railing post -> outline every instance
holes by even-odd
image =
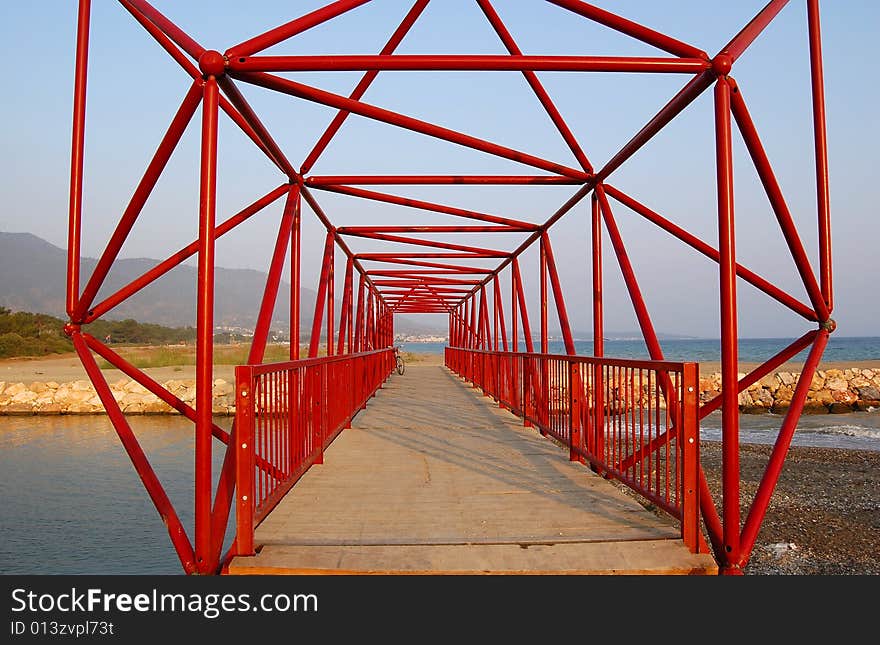
[[[682,431],[680,435],[683,456],[682,497],[682,538],[686,546],[694,553],[698,552],[700,544],[699,496],[699,470],[700,466],[699,447],[698,395],[699,367],[697,363],[685,363],[683,367],[682,392],[681,396],[682,408],[680,416]]]
[[[569,363],[569,401],[570,423],[569,445],[570,451],[569,460],[583,462],[584,458],[582,452],[585,448],[581,421],[582,417],[582,405],[583,389],[580,376],[580,363],[573,360]]]
[[[236,535],[237,555],[254,555],[254,481],[255,473],[253,373],[251,366],[237,366],[235,370],[236,390],[236,410],[234,438],[235,442],[236,472]]]
[[[324,415],[323,404],[323,388],[324,380],[323,375],[324,369],[324,365],[319,365],[311,369],[312,375],[311,380],[311,402],[312,406],[311,415],[312,449],[316,452],[313,464],[323,464]]]
[[[522,357],[523,364],[522,381],[522,399],[523,423],[524,427],[532,427],[532,423],[529,418],[531,397],[529,397],[529,390],[532,379],[531,375],[532,373],[531,359],[527,354]]]

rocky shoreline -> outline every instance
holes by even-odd
[[[60,383],[55,381],[11,382],[0,381],[0,415],[67,414],[103,414],[105,410],[92,384],[87,380]],[[836,414],[880,408],[880,369],[849,367],[844,369],[831,368],[817,371],[812,380],[804,409],[804,414]],[[761,379],[739,395],[740,411],[747,414],[773,413],[782,414],[789,408],[800,373],[780,371]],[[176,410],[134,380],[121,379],[109,385],[114,397],[125,414],[179,414]],[[235,415],[234,384],[219,378],[213,382],[213,412],[217,415]],[[193,405],[195,398],[195,379],[171,379],[161,384],[187,405]],[[705,402],[719,395],[721,387],[721,374],[716,372],[700,379],[700,399]]]
[[[804,414],[835,414],[869,410],[880,407],[880,369],[852,368],[819,370],[814,374],[804,407]],[[770,412],[783,415],[790,406],[800,373],[781,371],[764,377],[739,395],[739,405],[741,412],[748,414],[760,414]],[[721,393],[721,373],[715,373],[700,380],[700,401],[706,401]]]
[[[39,381],[28,384],[0,382],[0,415],[104,414],[105,409],[92,383],[87,380],[78,380],[69,383],[45,382]],[[137,382],[132,380],[122,379],[109,384],[115,399],[125,415],[150,414],[179,414],[179,412],[160,399]],[[213,414],[218,415],[235,415],[234,385],[222,379],[216,379],[213,383]],[[194,406],[196,394],[195,379],[168,380],[162,384],[169,392],[188,405]]]

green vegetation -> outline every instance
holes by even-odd
[[[176,366],[190,366],[196,364],[196,353],[194,345],[179,346],[145,347],[136,347],[120,348],[115,351],[127,361],[140,369]],[[215,365],[243,365],[247,363],[250,345],[245,343],[233,345],[215,345],[213,353]],[[285,344],[271,345],[265,347],[264,363],[289,361],[289,346]],[[98,365],[103,369],[110,369],[114,367],[105,361],[100,360]]]
[[[73,348],[72,342],[63,332],[65,321],[49,315],[24,312],[13,312],[7,308],[0,306],[0,358],[23,357],[35,357],[72,352]],[[191,327],[171,328],[155,324],[143,323],[128,319],[119,321],[99,320],[84,327],[84,331],[103,341],[116,345],[164,345],[179,344],[195,341],[195,329]]]
[[[43,314],[35,314],[24,312],[11,312],[8,308],[0,307],[0,358],[27,356],[43,356],[56,353],[64,353],[73,351],[72,343],[63,331],[64,322],[57,318]]]

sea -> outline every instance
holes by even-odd
[[[147,575],[178,575],[183,573],[160,518],[146,494],[112,426],[104,415],[80,416],[9,416],[0,418],[0,574]],[[177,416],[158,415],[127,417],[191,537],[193,509],[193,435],[191,423]],[[794,435],[793,445],[880,451],[880,410],[832,415],[803,416]],[[825,360],[855,361],[880,359],[880,338],[832,338]],[[740,416],[741,443],[773,443],[782,418],[774,414]],[[718,361],[717,341],[666,340],[663,347],[671,360]],[[784,339],[756,339],[740,344],[741,360],[748,362],[761,360],[786,344]],[[606,340],[606,355],[645,359],[646,351],[633,339]],[[701,438],[720,440],[720,416],[714,413],[702,421]],[[404,343],[404,351],[442,352],[443,344]],[[222,462],[221,450],[216,450],[214,466],[215,476]],[[228,430],[231,418],[218,416],[216,422]],[[562,352],[559,342],[550,351]]]

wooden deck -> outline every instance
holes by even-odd
[[[690,554],[671,521],[654,515],[626,494],[582,465],[569,462],[565,452],[441,366],[408,365],[405,376],[393,375],[368,406],[325,452],[325,463],[312,467],[256,530],[257,556],[234,558],[229,567],[229,574],[714,574],[718,571],[712,556]]]

